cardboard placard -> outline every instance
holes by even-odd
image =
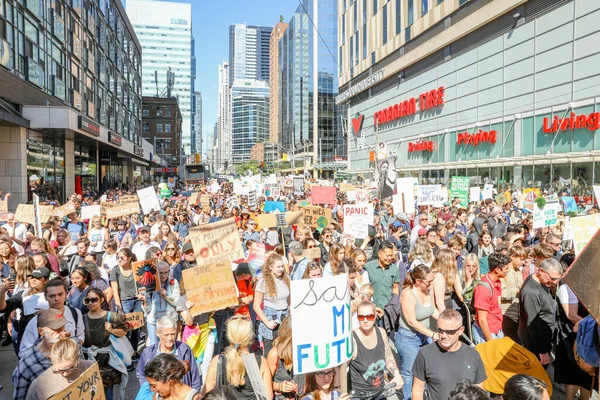
[[[332,215],[331,209],[315,206],[307,206],[305,207],[299,207],[303,214],[303,220],[302,225],[306,225],[312,228],[323,228],[327,227],[330,223]]]
[[[341,183],[340,186],[340,191],[345,192],[353,191],[357,188],[354,185],[346,183]]]
[[[132,194],[134,195],[125,195],[120,197],[119,200],[119,204],[122,205],[134,203],[138,203],[139,201],[138,195],[136,194]]]
[[[40,214],[39,218],[42,224],[46,223],[50,218],[54,216],[54,206],[50,205],[40,205],[39,208]]]
[[[190,196],[188,202],[188,204],[193,206],[197,204],[198,200],[199,193],[197,192],[192,192]]]
[[[370,199],[369,190],[366,188],[356,188],[355,192],[356,204],[369,204]]]
[[[336,188],[329,186],[313,186],[312,189],[311,200],[312,204],[326,204],[331,205],[335,204],[336,192]]]
[[[313,247],[315,248],[305,249],[302,252],[302,256],[312,260],[321,258],[321,251],[320,247]]]
[[[302,177],[294,177],[293,180],[293,192],[294,196],[304,196],[305,192],[304,185],[304,178]]]
[[[110,219],[114,219],[122,216],[126,216],[132,214],[140,214],[140,207],[138,202],[135,203],[130,203],[105,209],[106,217]]]
[[[600,214],[592,214],[583,216],[570,218],[570,223],[573,241],[574,250],[576,255],[580,255],[579,254],[592,238],[600,229]]]
[[[157,259],[151,259],[149,260],[145,260],[134,262],[132,262],[133,275],[135,280],[136,288],[138,294],[149,294],[155,291],[160,291],[160,281],[158,272]]]
[[[68,215],[72,213],[77,211],[77,209],[74,203],[70,201],[69,202],[60,207],[54,209],[54,215],[59,216],[57,217],[63,218]]]
[[[106,400],[103,384],[98,364],[97,362],[90,366],[87,370],[71,383],[70,382],[69,386],[53,396],[48,399],[50,400],[70,400],[74,399],[83,400]]]
[[[25,222],[34,225],[35,223],[35,212],[34,205],[20,204],[17,207],[15,214],[15,220],[19,222]]]
[[[258,220],[258,226],[260,229],[264,229],[278,226],[277,224],[276,214],[273,213],[269,214],[259,214],[257,218]],[[302,211],[294,211],[290,212],[285,212],[287,225],[298,225],[302,224],[304,215]]]
[[[112,208],[117,207],[118,205],[117,203],[111,202],[102,201],[100,205],[101,205],[101,216],[106,216],[106,210]]]
[[[144,325],[144,313],[142,312],[133,312],[131,313],[125,314],[125,324],[128,331],[133,330],[140,328]]]
[[[3,200],[0,200],[0,220],[6,220],[6,217],[8,213],[8,205],[7,201]]]
[[[201,194],[200,197],[199,204],[201,208],[208,207],[210,207],[210,204],[211,196],[207,194]]]
[[[344,205],[343,210],[344,220],[343,225],[344,233],[351,235],[355,238],[363,239],[368,237],[368,226],[373,225],[374,219],[374,213],[373,206],[369,204],[363,204],[359,205]]]
[[[236,284],[232,272],[231,260],[244,259],[244,254],[234,217],[224,220],[190,229],[189,234],[194,251],[196,255],[197,267],[189,269],[183,271],[183,280],[188,299],[194,303],[191,312],[193,316],[203,313],[222,309],[239,304]]]
[[[142,210],[144,214],[148,214],[154,211],[158,211],[161,209],[156,192],[153,186],[150,186],[139,190],[138,189],[137,193]]]
[[[503,205],[509,201],[510,201],[510,198],[507,198],[505,194],[503,193],[496,195],[495,200],[496,204],[501,205]]]
[[[93,218],[95,216],[100,216],[101,214],[101,205],[92,205],[90,206],[85,206],[81,208],[81,219],[85,220],[89,220]],[[42,222],[44,221],[42,218]]]

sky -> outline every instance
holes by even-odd
[[[250,25],[274,26],[279,20],[281,14],[284,18],[284,22],[288,22],[298,6],[298,0],[166,0],[164,1],[192,3],[192,29],[195,40],[197,73],[195,85],[196,91],[202,92],[203,106],[203,153],[207,152],[208,142],[208,136],[212,134],[217,119],[218,93],[218,65],[229,57],[229,25],[237,23],[246,23]]]

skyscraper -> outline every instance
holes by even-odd
[[[217,127],[217,145],[219,153],[217,160],[218,167],[215,169],[221,171],[225,171],[232,165],[231,154],[232,156],[231,147],[231,92],[229,84],[229,62],[224,60],[218,69],[218,104]]]
[[[270,136],[270,141],[278,142],[279,138],[279,103],[280,97],[279,93],[280,83],[280,70],[278,61],[279,57],[279,42],[288,26],[288,23],[280,22],[272,29],[270,40],[270,74],[269,78],[270,90],[270,122],[269,126]]]
[[[142,95],[154,96],[165,94],[167,85],[167,72],[169,68],[175,75],[172,95],[178,97],[183,120],[182,133],[182,139],[183,153],[187,155],[191,154],[192,148],[193,102],[195,71],[195,64],[193,50],[191,4],[161,1],[137,0],[127,0],[126,10],[142,48]]]
[[[194,111],[194,126],[195,140],[192,144],[194,147],[194,153],[201,154],[201,157],[205,157],[202,154],[203,148],[202,125],[202,117],[203,119],[202,110],[202,92],[194,92],[194,100],[195,104]]]
[[[272,27],[257,26],[242,24],[234,24],[230,26],[229,35],[229,61],[230,65],[229,76],[230,85],[232,85],[235,79],[255,79],[261,81],[268,81],[270,72],[269,68],[270,56],[270,38]]]

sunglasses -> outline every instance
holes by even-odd
[[[171,247],[172,248],[167,248],[166,251],[176,251],[176,249]]]
[[[359,321],[363,321],[365,320],[370,322],[374,321],[375,317],[375,314],[369,314],[365,315],[358,315],[358,319]]]
[[[76,364],[73,367],[65,369],[59,370],[52,369],[53,373],[56,374],[69,373],[74,371],[78,368],[79,364],[79,359]]]
[[[460,327],[456,329],[447,330],[441,329],[438,326],[438,333],[440,334],[453,335],[457,333],[461,328],[462,327]]]
[[[315,374],[316,376],[321,378],[326,377],[333,376],[335,375],[335,371],[334,370],[330,370],[328,371],[324,371],[316,372]]]
[[[99,301],[99,297],[95,297],[91,298],[85,298],[83,301],[84,304],[93,304],[98,302]]]
[[[118,257],[118,260],[121,260],[124,261],[129,259],[126,257]]]

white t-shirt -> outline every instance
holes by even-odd
[[[136,256],[138,261],[140,261],[145,260],[147,250],[151,248],[152,247],[156,247],[160,248],[159,244],[153,241],[150,241],[147,246],[142,242],[140,241],[132,246],[131,250]]]
[[[14,237],[21,241],[25,241],[25,235],[27,231],[27,227],[24,224],[18,223],[14,229]],[[20,245],[13,241],[13,247],[19,255],[24,255],[24,248]],[[3,226],[11,237],[13,236],[13,227],[8,224],[3,225]]]
[[[557,292],[557,296],[561,303],[562,304],[577,304],[579,301],[575,294],[574,293],[567,284],[561,284]]]
[[[99,253],[103,252],[104,238],[105,232],[105,228],[98,229],[94,228],[88,231],[88,238],[91,242],[95,242],[97,243],[95,247],[88,249],[92,252]]]
[[[112,254],[110,255],[107,253],[105,253],[102,258],[102,264],[102,269],[106,269],[106,268],[110,271],[118,264],[117,253]]]

